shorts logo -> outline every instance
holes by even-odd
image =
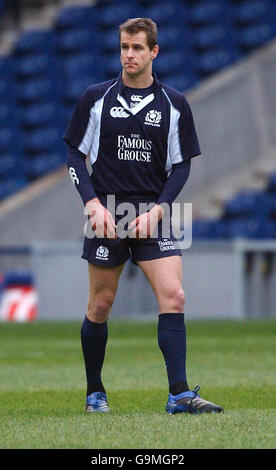
[[[161,252],[162,251],[175,250],[176,248],[173,241],[170,241],[166,239],[163,240],[165,241],[158,241],[158,244]]]
[[[75,184],[79,184],[79,180],[77,176],[76,171],[74,167],[70,167],[69,170],[69,174],[73,183]]]
[[[109,250],[108,248],[103,246],[99,246],[96,252],[96,258],[99,259],[108,260]]]
[[[112,107],[110,110],[110,115],[114,118],[128,118],[129,116],[129,114],[127,114],[123,107]]]
[[[162,117],[161,112],[154,110],[149,110],[145,117],[145,123],[143,124],[155,126],[156,127],[160,127],[160,122]]]

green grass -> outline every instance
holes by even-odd
[[[136,323],[111,320],[109,324],[109,339],[103,373],[103,378],[107,391],[112,414],[102,415],[98,414],[88,415],[84,412],[85,378],[79,335],[80,323],[0,324],[0,448],[30,448],[151,449],[210,449],[215,448],[240,449],[275,448],[275,343],[276,321],[187,321],[187,367],[190,386],[201,385],[202,396],[222,405],[226,411],[221,415],[183,415],[169,416],[164,411],[167,395],[167,380],[162,356],[157,344],[156,323]]]

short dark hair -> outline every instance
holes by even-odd
[[[158,32],[156,23],[149,18],[132,18],[123,23],[119,27],[119,35],[121,39],[121,32],[124,31],[132,35],[137,33],[141,31],[145,31],[147,38],[147,43],[151,51],[157,43],[157,36]]]

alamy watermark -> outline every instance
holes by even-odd
[[[181,203],[176,202],[171,204],[163,203],[159,204],[162,208],[164,212],[162,217],[158,222],[158,211],[151,211],[156,204],[152,202],[142,202],[135,204],[131,202],[124,202],[116,203],[115,199],[115,195],[107,195],[105,207],[107,212],[97,205],[93,205],[93,210],[90,214],[86,205],[84,209],[84,215],[89,217],[84,226],[84,233],[87,238],[106,238],[97,233],[97,223],[102,226],[106,225],[108,211],[115,222],[116,232],[116,237],[123,239],[127,237],[132,238],[144,238],[132,223],[139,217],[144,214],[148,214],[144,221],[147,225],[148,234],[146,238],[162,238],[158,242],[161,250],[168,250],[173,242],[170,241],[171,235],[176,239],[179,248],[184,250],[190,248],[192,244],[192,203]]]

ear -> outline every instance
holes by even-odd
[[[157,45],[155,45],[152,50],[151,53],[152,60],[153,58],[154,60],[157,56],[159,52],[159,46]]]

